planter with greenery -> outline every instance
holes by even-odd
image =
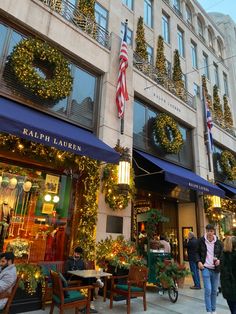
[[[214,85],[213,90],[213,103],[214,117],[215,121],[220,125],[222,125],[223,119],[223,114],[222,107],[220,101],[220,99],[218,93],[218,89],[217,85]]]
[[[140,16],[138,20],[137,27],[135,42],[136,42],[136,47],[135,51],[138,55],[140,57],[145,61],[148,61],[147,46],[146,44],[145,33],[143,22],[143,17]]]
[[[178,97],[183,98],[184,88],[183,75],[181,67],[180,59],[178,50],[176,49],[174,52],[174,57],[173,72],[173,76],[172,76],[175,87],[175,90]]]
[[[228,103],[228,99],[226,95],[223,96],[224,112],[224,127],[227,129],[232,129],[233,125],[232,113],[230,107]]]
[[[158,82],[162,85],[163,85],[167,77],[166,60],[164,53],[164,41],[162,36],[159,36],[158,39],[157,49],[156,56],[156,66],[158,78]]]

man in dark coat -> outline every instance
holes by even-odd
[[[201,289],[199,272],[197,262],[197,255],[198,241],[193,232],[189,232],[187,241],[186,242],[184,246],[187,248],[188,257],[190,269],[192,273],[193,283],[194,281],[194,286],[191,286],[190,289]]]
[[[83,251],[84,250],[80,247],[76,247],[74,250],[74,252],[73,256],[69,257],[66,262],[65,265],[65,272],[68,277],[68,271],[80,270],[84,270],[85,269],[85,265],[82,257]]]
[[[199,239],[198,243],[197,256],[198,266],[202,273],[203,282],[204,286],[204,296],[206,309],[207,313],[216,314],[216,301],[217,293],[219,282],[220,260],[223,250],[223,246],[220,240],[216,237],[214,225],[208,224],[206,227],[206,232],[204,236]]]

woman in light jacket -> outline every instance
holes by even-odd
[[[231,314],[236,314],[236,237],[234,236],[227,236],[224,242],[224,247],[223,254],[222,256],[220,266],[221,264],[221,276],[220,278],[221,282],[221,286],[223,297],[226,299],[231,312]]]

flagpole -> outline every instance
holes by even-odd
[[[204,140],[206,144],[207,142],[207,146],[208,164],[209,172],[212,172],[211,157],[211,153],[210,144],[211,146],[209,135],[209,131],[207,127],[207,115],[206,100],[204,87],[202,85],[202,100],[204,111]]]
[[[120,123],[120,132],[122,136],[124,133],[124,118],[123,117],[119,120],[121,120]]]

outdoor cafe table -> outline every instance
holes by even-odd
[[[103,299],[104,303],[106,301],[107,287],[107,278],[112,276],[112,274],[110,273],[105,272],[98,270],[77,270],[73,271],[69,271],[67,272],[75,276],[77,276],[83,278],[95,278],[99,279],[100,278],[105,277],[104,287],[103,294]]]

